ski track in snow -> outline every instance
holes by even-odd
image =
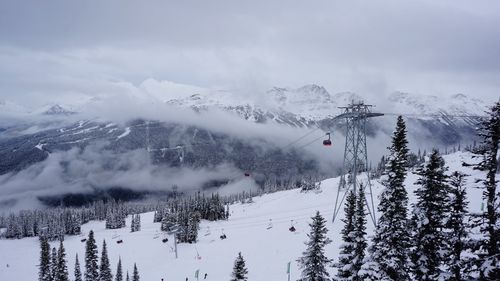
[[[130,127],[126,127],[124,132],[120,135],[116,138],[119,139],[120,139],[130,134],[131,130]]]
[[[69,273],[72,280],[76,252],[84,272],[84,250],[85,244],[79,241],[88,234],[89,230],[94,230],[100,253],[103,239],[107,241],[109,257],[114,275],[119,256],[125,273],[132,273],[134,261],[137,264],[142,280],[184,281],[186,277],[193,281],[195,270],[200,269],[200,281],[207,272],[207,280],[214,281],[229,280],[234,261],[239,251],[243,253],[249,273],[249,280],[255,281],[286,280],[286,263],[292,261],[291,280],[299,279],[300,274],[296,260],[300,257],[305,248],[306,235],[309,230],[308,224],[317,209],[328,220],[329,236],[333,242],[326,247],[327,255],[336,262],[341,241],[340,232],[342,227],[343,209],[334,224],[331,223],[334,203],[338,182],[338,178],[324,180],[321,185],[321,192],[302,193],[298,190],[283,191],[254,198],[254,204],[235,204],[230,206],[231,215],[228,221],[219,221],[215,222],[201,221],[199,233],[199,241],[195,244],[178,244],[179,259],[175,259],[173,248],[173,237],[160,232],[160,223],[152,223],[153,213],[141,214],[142,231],[130,233],[130,215],[127,219],[127,228],[106,231],[104,222],[91,222],[82,226],[82,236],[66,236],[64,243],[67,253]],[[37,237],[17,240],[0,240],[0,280],[36,280],[38,276],[39,244]],[[458,170],[470,175],[467,179],[469,207],[470,212],[480,212],[482,190],[475,188],[474,177],[484,177],[483,173],[461,165],[464,160],[470,162],[470,154],[465,152],[444,156],[450,172]],[[406,181],[410,202],[414,201],[414,182],[418,179],[415,174],[410,173]],[[377,195],[382,191],[382,187],[378,181],[373,181],[375,205],[378,201]],[[373,225],[368,217],[367,230],[368,235],[373,234]],[[292,219],[297,230],[294,234],[288,230]],[[228,238],[222,241],[218,237],[224,232]],[[165,237],[170,238],[166,244],[160,241]],[[266,229],[271,218],[273,227]],[[58,242],[51,242],[51,246],[58,246]],[[120,239],[124,240],[122,244],[115,243]],[[202,259],[196,259],[198,252]],[[329,268],[331,275],[335,269]]]

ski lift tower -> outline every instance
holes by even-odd
[[[343,163],[343,168],[336,196],[333,218],[334,222],[341,208],[347,193],[352,189],[356,193],[359,187],[364,193],[368,188],[369,197],[365,195],[365,201],[369,215],[374,225],[376,225],[375,209],[373,199],[372,189],[368,167],[368,163],[366,137],[366,124],[368,118],[383,116],[384,114],[371,112],[372,105],[366,105],[363,101],[357,102],[352,101],[352,103],[345,107],[338,107],[342,110],[341,114],[335,117],[336,120],[340,120],[345,119],[346,129],[346,138]],[[339,203],[339,196],[342,190],[345,191]],[[359,175],[364,172],[362,177]]]

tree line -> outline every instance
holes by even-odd
[[[95,240],[93,231],[91,230],[86,240],[85,251],[84,270],[82,275],[78,254],[76,254],[75,259],[74,278],[70,280],[81,281],[124,281],[121,258],[119,258],[115,275],[112,274],[105,240],[103,240],[101,256],[99,261],[98,248]],[[67,265],[67,260],[63,240],[60,240],[59,248],[50,248],[49,240],[45,237],[40,237],[40,252],[39,273],[38,281],[70,281]],[[136,264],[134,263],[131,278],[127,270],[125,277],[125,281],[140,281],[140,275]]]

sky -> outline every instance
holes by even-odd
[[[288,0],[266,1],[168,1],[94,0],[78,1],[56,0],[46,1],[28,0],[6,1],[0,1],[0,99],[36,106],[51,103],[69,103],[104,94],[120,94],[137,88],[150,79],[232,92],[241,95],[260,95],[273,86],[294,87],[312,83],[324,86],[331,93],[350,91],[366,96],[375,97],[401,91],[424,95],[451,95],[460,93],[489,100],[497,100],[500,94],[500,1],[434,1],[430,0],[414,1],[383,0],[379,1],[300,1]]]

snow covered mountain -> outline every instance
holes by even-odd
[[[55,105],[50,105],[45,108],[41,108],[39,112],[46,115],[67,115],[76,114],[76,112],[69,110],[58,104],[53,104]]]
[[[174,254],[173,237],[160,231],[160,223],[153,223],[153,213],[142,214],[142,229],[138,232],[130,232],[130,216],[127,220],[127,227],[113,230],[105,229],[105,223],[94,221],[82,226],[82,236],[67,236],[64,241],[67,255],[69,273],[73,274],[75,257],[77,253],[83,266],[85,243],[80,242],[90,230],[94,231],[100,254],[103,238],[107,243],[112,272],[116,273],[116,265],[120,256],[124,270],[130,272],[136,262],[142,280],[186,280],[196,280],[193,275],[198,268],[202,277],[207,273],[207,281],[229,280],[235,258],[240,250],[246,261],[249,281],[286,280],[286,264],[291,261],[291,280],[299,279],[300,271],[296,261],[305,249],[304,241],[309,230],[310,219],[317,210],[327,219],[328,235],[333,242],[326,246],[326,254],[336,262],[338,261],[341,231],[343,224],[339,218],[331,224],[334,202],[339,178],[331,178],[321,182],[321,191],[304,193],[296,189],[269,194],[254,198],[252,203],[238,203],[230,206],[231,213],[228,221],[201,221],[198,242],[194,244],[178,244],[178,260]],[[0,280],[35,280],[38,272],[39,256],[39,242],[37,237],[11,240],[0,240]],[[474,179],[484,177],[484,173],[462,165],[463,161],[472,162],[470,153],[458,152],[444,157],[450,173],[457,170],[467,174],[467,194],[470,212],[480,212],[482,203],[482,190],[475,188]],[[414,193],[417,174],[410,172],[405,182],[408,192],[410,204],[415,201]],[[377,181],[373,181],[375,206],[383,186]],[[368,236],[373,233],[373,226],[368,220],[367,227]],[[288,230],[291,224],[296,228],[296,233]],[[228,238],[224,240],[218,238],[223,232]],[[329,266],[328,271],[333,275],[335,270]],[[50,246],[58,246],[58,241],[53,241]],[[168,238],[167,243],[162,243],[163,238]],[[340,218],[345,217],[341,208]],[[273,228],[268,228],[271,221]],[[118,239],[124,242],[118,244]]]
[[[103,159],[102,167],[113,167],[107,163],[116,160],[116,155],[123,155],[135,151],[149,152],[153,164],[173,167],[181,166],[196,169],[203,168],[212,169],[218,165],[228,164],[240,171],[250,171],[269,177],[287,178],[314,174],[326,167],[326,174],[333,176],[341,162],[345,129],[341,123],[333,122],[332,117],[340,113],[339,107],[364,98],[354,93],[349,92],[330,94],[323,86],[309,85],[298,88],[273,88],[257,98],[250,98],[223,91],[212,91],[200,88],[183,87],[179,93],[176,86],[174,93],[163,94],[163,89],[153,90],[151,85],[142,92],[124,95],[126,99],[96,97],[74,105],[61,105],[57,103],[33,111],[4,101],[0,106],[17,116],[16,123],[6,125],[0,124],[0,174],[10,181],[10,175],[24,171],[29,171],[38,175],[37,169],[52,161],[51,154],[59,157],[67,152],[76,151],[84,153],[89,146],[105,143],[95,155],[111,155],[111,159]],[[482,101],[459,94],[451,97],[419,96],[406,93],[394,93],[386,99],[381,99],[373,103],[379,106],[373,110],[389,114],[384,117],[375,118],[367,125],[369,156],[374,164],[381,156],[394,127],[396,113],[406,113],[409,142],[412,150],[449,147],[472,144],[476,137],[475,127],[487,104]],[[88,188],[109,188],[100,182],[88,181],[87,174],[93,174],[97,171],[68,176],[63,162],[55,164],[61,172],[62,186],[66,186],[70,183],[88,183]],[[336,153],[326,154],[321,144],[325,132],[331,132],[336,142],[332,150]],[[177,150],[164,150],[178,145],[185,147],[184,156]],[[315,133],[297,143],[293,141],[312,130]],[[230,177],[216,178],[225,182]]]
[[[180,98],[168,99],[163,100],[164,102],[181,107],[190,107],[198,110],[214,107],[234,111],[244,118],[259,121],[255,116],[278,116],[283,115],[292,116],[297,120],[303,120],[307,123],[315,122],[335,116],[341,112],[338,107],[345,106],[353,102],[364,101],[375,105],[387,113],[413,114],[417,118],[429,118],[421,115],[452,116],[456,115],[463,116],[472,116],[483,115],[487,105],[484,101],[461,94],[457,94],[450,96],[415,95],[410,93],[396,92],[386,97],[366,98],[351,92],[344,92],[333,94],[329,93],[325,88],[314,84],[310,84],[297,88],[283,88],[275,87],[266,92],[264,101],[258,100],[252,100],[226,92],[220,92],[206,91]]]
[[[168,89],[151,86],[152,82],[146,81],[142,87],[143,93],[130,97],[140,102],[153,104],[159,102],[181,108],[190,108],[197,111],[215,108],[233,112],[245,119],[256,122],[265,122],[269,121],[297,126],[313,126],[342,112],[338,107],[345,106],[353,102],[363,101],[375,105],[374,111],[392,114],[401,114],[414,115],[410,118],[426,120],[433,119],[449,124],[451,118],[456,122],[471,116],[483,115],[488,104],[482,100],[461,94],[456,94],[449,96],[438,96],[395,92],[387,96],[379,97],[366,97],[350,92],[330,93],[322,86],[311,84],[297,88],[283,87],[275,87],[262,94],[255,93],[248,95],[219,90],[213,90],[186,85],[170,83]],[[101,108],[106,108],[106,103],[120,101],[115,99],[103,99],[99,97],[93,97],[86,100],[81,100],[73,105],[63,105],[56,103],[45,105],[39,108],[29,109],[21,105],[6,101],[0,101],[0,106],[3,115],[25,116],[48,115],[68,115],[76,113],[85,114],[99,103]]]

